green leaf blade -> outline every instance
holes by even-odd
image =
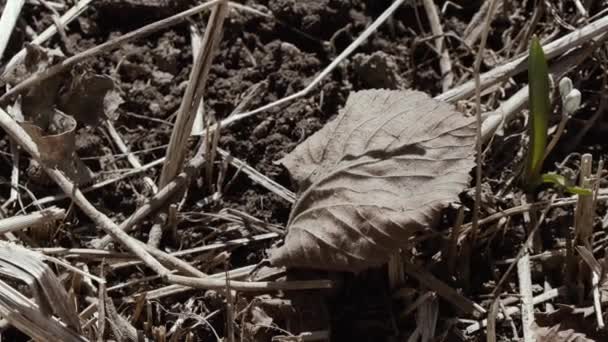
[[[539,183],[547,141],[548,120],[550,111],[550,89],[548,68],[546,58],[538,37],[534,36],[531,43],[528,62],[529,93],[530,109],[530,146],[524,179],[525,184],[530,187],[533,187]]]

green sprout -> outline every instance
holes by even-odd
[[[550,183],[570,193],[586,195],[591,194],[590,190],[572,185],[564,176],[554,173],[541,174],[544,160],[557,141],[552,141],[547,147],[549,114],[551,113],[550,82],[547,63],[543,49],[537,36],[533,36],[530,47],[528,65],[529,91],[529,104],[530,108],[529,131],[530,146],[527,157],[523,179],[523,184],[526,191],[533,192],[540,184]],[[560,83],[563,117],[559,128],[564,129],[567,116],[575,112],[580,106],[580,92],[572,87],[571,79],[565,78]],[[554,140],[559,139],[559,135],[555,135]]]
[[[547,141],[548,120],[550,111],[550,92],[548,68],[546,58],[538,37],[534,36],[531,43],[528,62],[529,93],[530,109],[530,123],[529,127],[530,143],[530,149],[527,156],[526,167],[524,175],[524,184],[527,189],[531,190],[537,187],[541,182],[541,172]]]

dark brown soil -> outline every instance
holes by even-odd
[[[297,92],[304,87],[349,44],[392,2],[383,0],[258,0],[241,2],[273,15],[273,19],[234,10],[225,24],[223,40],[210,72],[204,106],[209,116],[218,120],[231,114],[247,92],[260,85],[264,89],[250,102],[250,110]],[[437,52],[420,40],[431,35],[423,6],[403,5],[390,20],[307,96],[223,128],[218,145],[272,179],[295,191],[285,170],[274,163],[331,119],[338,111],[351,91],[370,88],[417,89],[436,96],[442,90]],[[193,59],[188,24],[183,24],[131,43],[87,62],[96,72],[112,76],[125,102],[119,108],[120,118],[114,123],[127,145],[138,154],[143,164],[164,156],[175,115],[185,89]],[[291,315],[281,311],[272,317],[277,326],[298,335],[301,331],[331,329],[332,341],[405,341],[415,327],[414,313],[401,318],[400,312],[410,303],[390,288],[385,267],[354,275],[334,275],[344,286],[336,293],[283,294],[277,298],[294,300]],[[269,223],[285,225],[290,211],[290,204],[239,173],[219,201],[205,202],[213,193],[202,173],[189,187],[178,227],[179,241],[165,236],[161,247],[171,251],[253,234],[244,230],[223,231],[228,225],[209,220],[195,220],[202,213],[216,213],[225,208],[237,209]],[[193,1],[165,1],[105,0],[95,4],[69,27],[67,41],[55,37],[47,46],[62,46],[66,54],[76,53],[191,6]],[[495,196],[519,168],[524,122],[520,118],[506,126],[504,135],[496,137],[485,156],[484,187],[487,191],[482,208],[482,217],[518,204],[521,193],[508,189],[505,196]],[[514,257],[526,235],[520,217],[474,252],[469,288],[462,279],[443,279],[479,303],[507,267],[494,266],[494,261]],[[225,329],[225,301],[214,292],[193,291],[153,302],[153,324],[169,329],[178,317],[172,313],[186,312],[186,302],[192,298],[203,316],[217,309],[219,313],[207,321],[221,337]],[[136,177],[86,195],[99,210],[120,222],[141,204],[144,177]],[[77,152],[94,172],[130,167],[125,158],[115,159],[118,149],[103,130],[83,127],[78,131]],[[501,63],[516,54],[504,50],[507,37],[513,39],[524,28],[533,4],[517,9],[518,0],[495,20],[487,45]],[[564,141],[568,141],[599,105],[602,69],[587,62],[572,75],[583,94],[585,107],[569,125]],[[41,246],[83,247],[101,233],[75,208],[64,229],[46,241],[36,241]],[[3,60],[17,52],[26,40],[25,23],[38,33],[53,23],[47,9],[27,4]],[[482,1],[454,1],[457,6],[446,4],[444,28],[460,38]],[[261,261],[270,242],[231,249],[227,263],[205,269],[209,274]],[[547,251],[562,242],[573,213],[569,207],[550,212],[542,235]],[[461,83],[470,79],[474,55],[456,39],[448,37],[446,41],[455,62],[456,81]],[[7,199],[12,165],[8,139],[0,131],[0,203]],[[431,259],[444,243],[440,238],[427,240],[418,247],[416,257],[429,261],[429,270],[441,275],[443,268]],[[603,129],[593,129],[580,146],[572,147],[579,153],[591,151],[605,157]],[[447,320],[458,315],[454,308],[442,301],[439,328],[445,341],[460,340]],[[22,182],[40,197],[58,192],[58,188],[36,185],[27,178],[28,156],[22,156]],[[114,284],[149,274],[143,269],[108,274],[108,281]],[[123,297],[163,285],[158,281],[112,294],[118,307]],[[561,143],[545,166],[551,170],[566,157],[569,147]],[[215,339],[210,327],[202,323],[192,330],[200,342]],[[505,83],[501,98],[483,99],[492,107],[519,88]],[[446,231],[455,222],[455,210],[446,210],[439,232]],[[268,340],[280,330],[257,329],[255,342]],[[536,33],[547,35],[553,18],[544,16]],[[462,194],[462,204],[472,209],[473,190]],[[133,234],[145,241],[150,221]],[[251,297],[243,296],[237,301],[241,310],[251,303]],[[161,168],[153,168],[145,174],[156,181]],[[401,288],[421,289],[414,280],[408,280]],[[207,14],[191,19],[200,27],[206,22]],[[496,61],[488,57],[482,69],[492,69]],[[133,306],[125,303],[119,310],[130,315]],[[236,169],[228,167],[225,183],[235,175]],[[571,19],[570,5],[564,5],[566,21]],[[578,157],[565,166],[577,170]],[[1,333],[9,339],[16,332],[11,329]],[[548,198],[553,190],[545,190],[538,198]],[[19,209],[14,207],[3,215],[14,215]],[[220,170],[221,160],[215,170],[213,184]],[[486,340],[480,333],[469,338]],[[309,273],[295,277],[320,277]],[[514,79],[526,83],[525,75]],[[470,221],[470,210],[466,210],[466,222]],[[559,269],[550,276],[559,278]],[[512,336],[506,327],[501,333]],[[60,205],[67,208],[70,202],[64,201]]]

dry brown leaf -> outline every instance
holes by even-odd
[[[560,323],[551,327],[539,327],[537,326],[533,328],[536,339],[537,342],[595,342],[595,340],[586,337],[585,334],[579,333],[572,329],[564,329]]]
[[[90,126],[97,126],[107,119],[116,120],[116,110],[123,101],[114,88],[114,82],[110,77],[84,72],[76,75],[72,77],[66,91],[60,97],[59,104],[59,108],[67,114],[72,115],[77,121]]]
[[[75,142],[75,131],[77,123],[73,117],[65,115],[59,112],[54,112],[46,129],[44,129],[32,122],[24,122],[20,124],[37,145],[43,162],[46,166],[59,169],[69,178],[75,183],[80,185],[89,183],[93,178],[93,173],[77,156],[75,152],[76,145]]]
[[[475,134],[472,118],[467,118],[447,104],[432,99],[424,93],[411,91],[366,90],[351,94],[345,107],[337,117],[280,161],[289,171],[299,188],[298,198],[292,210],[288,224],[288,233],[283,246],[270,252],[270,260],[275,265],[347,271],[357,271],[386,262],[415,232],[433,225],[437,221],[444,206],[457,199],[458,194],[469,184],[469,172],[473,166]]]
[[[592,306],[579,308],[567,305],[559,304],[555,304],[557,310],[547,313],[543,313],[539,312],[535,313],[535,325],[534,330],[538,336],[538,341],[582,341],[586,342],[595,341],[604,341],[608,339],[608,333],[603,329],[598,329],[594,315],[594,310]]]

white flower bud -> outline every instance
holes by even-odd
[[[573,84],[570,78],[566,77],[564,77],[560,80],[559,85],[559,89],[562,101],[563,102],[565,102],[565,99],[570,93],[573,89]]]
[[[563,102],[563,107],[565,112],[569,114],[576,112],[579,108],[581,104],[581,94],[579,90],[577,89],[573,89],[565,98]]]

